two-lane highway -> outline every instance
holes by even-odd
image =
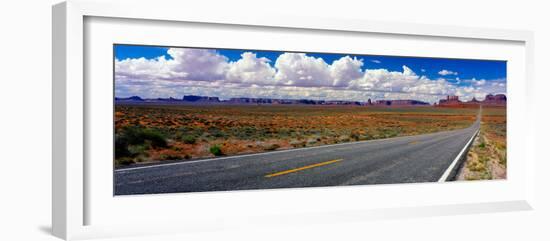
[[[453,168],[459,166],[459,156],[467,152],[468,146],[479,129],[480,114],[473,125],[464,129],[412,136],[340,144],[247,155],[237,156],[136,167],[114,170],[115,195],[163,193],[258,189],[372,184],[380,184],[443,181],[451,177]]]

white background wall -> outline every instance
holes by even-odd
[[[335,17],[468,26],[533,30],[535,34],[536,103],[535,108],[539,111],[536,116],[538,132],[537,198],[534,211],[524,212],[392,220],[388,221],[338,224],[317,226],[305,224],[291,229],[265,230],[226,230],[222,232],[175,236],[128,238],[115,240],[180,240],[184,238],[195,240],[349,240],[396,240],[403,239],[442,240],[549,240],[550,204],[549,178],[546,173],[550,168],[550,158],[543,156],[548,144],[550,116],[550,80],[547,75],[548,71],[550,48],[550,17],[546,1],[488,1],[472,0],[450,1],[431,0],[335,1],[300,1],[296,0],[252,1],[237,0],[223,1],[197,0],[197,4],[205,6],[204,14],[243,14],[255,10],[283,12],[290,15]],[[23,0],[19,1],[4,1],[0,10],[0,161],[0,240],[57,240],[50,235],[51,177],[51,54],[51,5],[58,2],[50,0]]]

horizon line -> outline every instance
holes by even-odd
[[[282,98],[260,97],[232,97],[228,99],[223,99],[218,96],[189,95],[184,94],[182,98],[171,97],[173,96],[165,97],[155,97],[145,98],[138,95],[134,95],[126,97],[115,96],[114,99],[128,99],[133,97],[137,97],[143,100],[150,100],[171,99],[184,101],[184,97],[187,96],[203,97],[212,98],[217,98],[221,102],[228,101],[234,99],[255,99],[278,100],[296,100],[317,101],[321,101],[330,102],[332,101],[351,102],[368,103],[369,99],[371,102],[382,101],[393,101],[397,100],[406,101],[404,100],[413,101],[417,101],[430,104],[431,105],[432,103],[426,101],[415,99],[374,99],[368,98],[368,100],[359,101],[357,100],[349,100],[319,99],[297,98]],[[483,101],[490,95],[494,96],[499,95],[503,95],[507,98],[507,95],[502,93],[492,94],[486,94],[484,100],[478,99],[474,96],[471,100],[465,101],[467,102],[475,99],[479,101]],[[446,97],[457,96],[455,95],[444,95],[440,95]],[[444,100],[445,99],[440,99],[437,101]]]

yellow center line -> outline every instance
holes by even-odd
[[[267,178],[274,177],[291,173],[301,171],[303,170],[321,166],[327,165],[338,162],[342,161],[344,159],[338,159],[334,160],[318,163],[310,165],[288,170],[270,174],[264,176]]]
[[[413,141],[408,144],[410,145],[417,144],[419,141]]]

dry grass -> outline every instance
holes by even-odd
[[[128,157],[117,156],[116,160],[126,160],[118,163],[147,162],[174,159],[188,159],[213,157],[210,147],[218,146],[224,155],[242,154],[340,143],[420,134],[468,127],[475,119],[476,109],[456,109],[425,107],[403,108],[384,108],[349,106],[309,106],[287,105],[267,105],[261,106],[247,105],[115,105],[115,131],[117,136],[124,136],[125,129],[135,127],[157,131],[167,138],[168,147],[153,147],[145,145],[142,154]]]
[[[494,108],[492,109],[484,109],[483,112],[480,132],[473,145],[469,150],[468,157],[465,164],[459,173],[457,179],[462,180],[478,180],[501,179],[506,179],[506,108]]]

